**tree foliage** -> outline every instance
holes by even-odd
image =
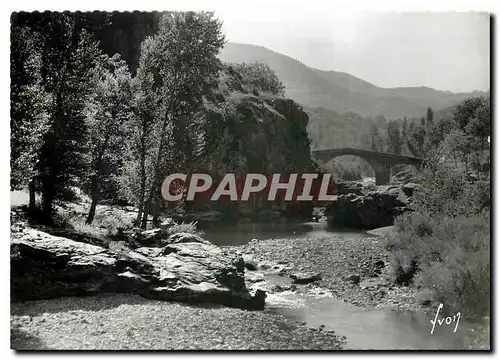
[[[13,26],[11,37],[11,119],[10,123],[11,131],[11,189],[19,189],[32,183],[36,174],[35,168],[40,160],[40,152],[44,136],[48,129],[48,113],[51,97],[49,93],[45,91],[42,80],[43,63],[42,63],[40,43],[26,25]]]
[[[85,123],[84,109],[89,95],[92,91],[91,74],[98,52],[97,43],[93,41],[89,33],[83,28],[81,13],[67,13],[46,12],[42,13],[24,13],[14,14],[12,18],[13,34],[22,34],[19,38],[13,36],[14,48],[21,47],[26,37],[31,44],[31,48],[35,50],[31,56],[32,62],[39,65],[34,66],[37,80],[36,96],[51,100],[37,102],[39,110],[35,107],[29,105],[29,98],[19,101],[26,108],[30,107],[37,114],[43,113],[46,121],[39,122],[43,128],[42,132],[39,127],[35,132],[37,148],[39,143],[39,134],[43,134],[34,172],[30,181],[42,194],[43,211],[46,217],[50,217],[54,201],[64,197],[69,187],[75,184],[84,171],[83,161],[84,149]],[[18,77],[13,77],[13,88],[22,87],[26,80]],[[22,127],[20,119],[13,116],[12,121],[19,122],[12,127]],[[14,134],[13,139],[14,144],[24,137]]]
[[[121,171],[126,140],[128,139],[128,128],[132,115],[132,85],[131,76],[127,64],[117,54],[110,58],[106,55],[101,56],[94,71],[95,90],[87,103],[86,116],[87,140],[87,162],[86,167],[90,170],[85,173],[86,184],[92,199],[92,204],[86,223],[92,223],[96,206],[101,197],[103,188],[116,187]]]
[[[285,88],[278,76],[270,66],[261,62],[256,62],[248,64],[244,63],[240,64],[230,64],[242,77],[244,83],[253,87],[252,91],[258,91],[267,92],[275,95],[284,96],[285,92]]]

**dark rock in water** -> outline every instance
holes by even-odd
[[[403,185],[402,188],[403,193],[408,197],[412,197],[414,193],[414,192],[418,187],[419,185],[415,183],[410,182]]]
[[[168,244],[162,248],[140,248],[135,251],[113,251],[100,247],[50,235],[32,228],[14,235],[11,244],[11,300],[16,301],[47,299],[64,296],[90,295],[103,292],[136,293],[146,298],[194,303],[207,302],[248,309],[263,309],[265,294],[260,293],[252,296],[245,286],[244,277],[244,262],[242,258],[211,244],[203,242],[180,242]],[[175,238],[178,242],[188,238],[180,236]]]
[[[400,215],[407,211],[410,211],[410,201],[400,187],[396,186],[380,186],[376,191],[372,191],[363,196],[359,196],[352,194],[338,196],[337,200],[333,201],[326,207],[325,214],[328,218],[328,223],[331,228],[339,228],[372,229],[386,226],[393,225],[395,217]]]
[[[358,284],[360,281],[360,276],[356,274],[352,274],[350,275],[345,279],[348,281],[349,281],[354,284]]]
[[[421,299],[423,300],[419,301],[419,305],[424,306],[430,306],[431,304],[431,300],[429,299]]]
[[[245,267],[247,270],[254,271],[258,269],[258,263],[254,259],[247,255],[244,255],[242,256],[245,263]]]
[[[266,263],[259,263],[257,267],[258,270],[269,270],[271,267],[272,266]]]
[[[319,273],[313,273],[315,274],[307,273],[292,273],[290,276],[295,284],[306,284],[321,280],[323,276]]]
[[[386,263],[382,260],[379,260],[375,262],[374,265],[375,268],[380,269],[384,268],[385,264]]]

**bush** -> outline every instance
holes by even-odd
[[[460,215],[471,215],[476,214],[489,207],[490,201],[490,183],[489,174],[480,174],[472,177],[467,175],[463,170],[444,165],[440,165],[435,168],[432,167],[426,168],[420,178],[421,185],[414,195],[414,202],[413,207],[418,211],[425,214],[434,215],[445,214],[452,217]]]
[[[339,163],[336,162],[333,167],[333,172],[339,179],[347,181],[352,181],[361,180],[363,176],[362,175],[362,170],[360,166],[356,163],[339,162]]]
[[[386,244],[391,253],[390,260],[393,280],[398,283],[413,283],[417,286],[433,293],[436,300],[443,303],[448,308],[465,313],[469,316],[489,314],[490,278],[490,228],[489,213],[490,199],[489,174],[470,175],[460,170],[450,168],[443,164],[435,163],[424,171],[419,188],[415,191],[413,206],[414,212],[402,216],[396,219],[397,235]]]
[[[489,313],[490,258],[490,233],[489,212],[485,211],[479,214],[467,216],[463,215],[455,217],[443,216],[427,217],[419,213],[411,214],[397,220],[399,243],[391,243],[391,264],[393,279],[396,283],[409,283],[413,281],[417,286],[434,290],[437,300],[458,311],[466,311],[470,314],[483,315]]]

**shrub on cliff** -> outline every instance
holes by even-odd
[[[285,92],[285,88],[281,81],[276,74],[267,64],[260,62],[256,62],[249,64],[244,63],[240,64],[231,64],[232,68],[240,74],[244,83],[248,86],[252,87],[251,91],[259,91],[268,92],[275,95],[284,96]]]

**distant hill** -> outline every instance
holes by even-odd
[[[423,87],[381,88],[366,81],[345,73],[333,71],[324,71],[311,68],[292,58],[272,51],[264,47],[246,44],[232,43],[227,43],[220,55],[222,62],[248,63],[259,61],[267,63],[278,75],[286,87],[286,95],[305,106],[311,108],[319,107],[341,113],[353,112],[365,117],[383,115],[388,118],[419,117],[424,115],[428,105],[435,110],[443,109],[454,105],[466,98],[479,95],[482,93],[454,93]]]

